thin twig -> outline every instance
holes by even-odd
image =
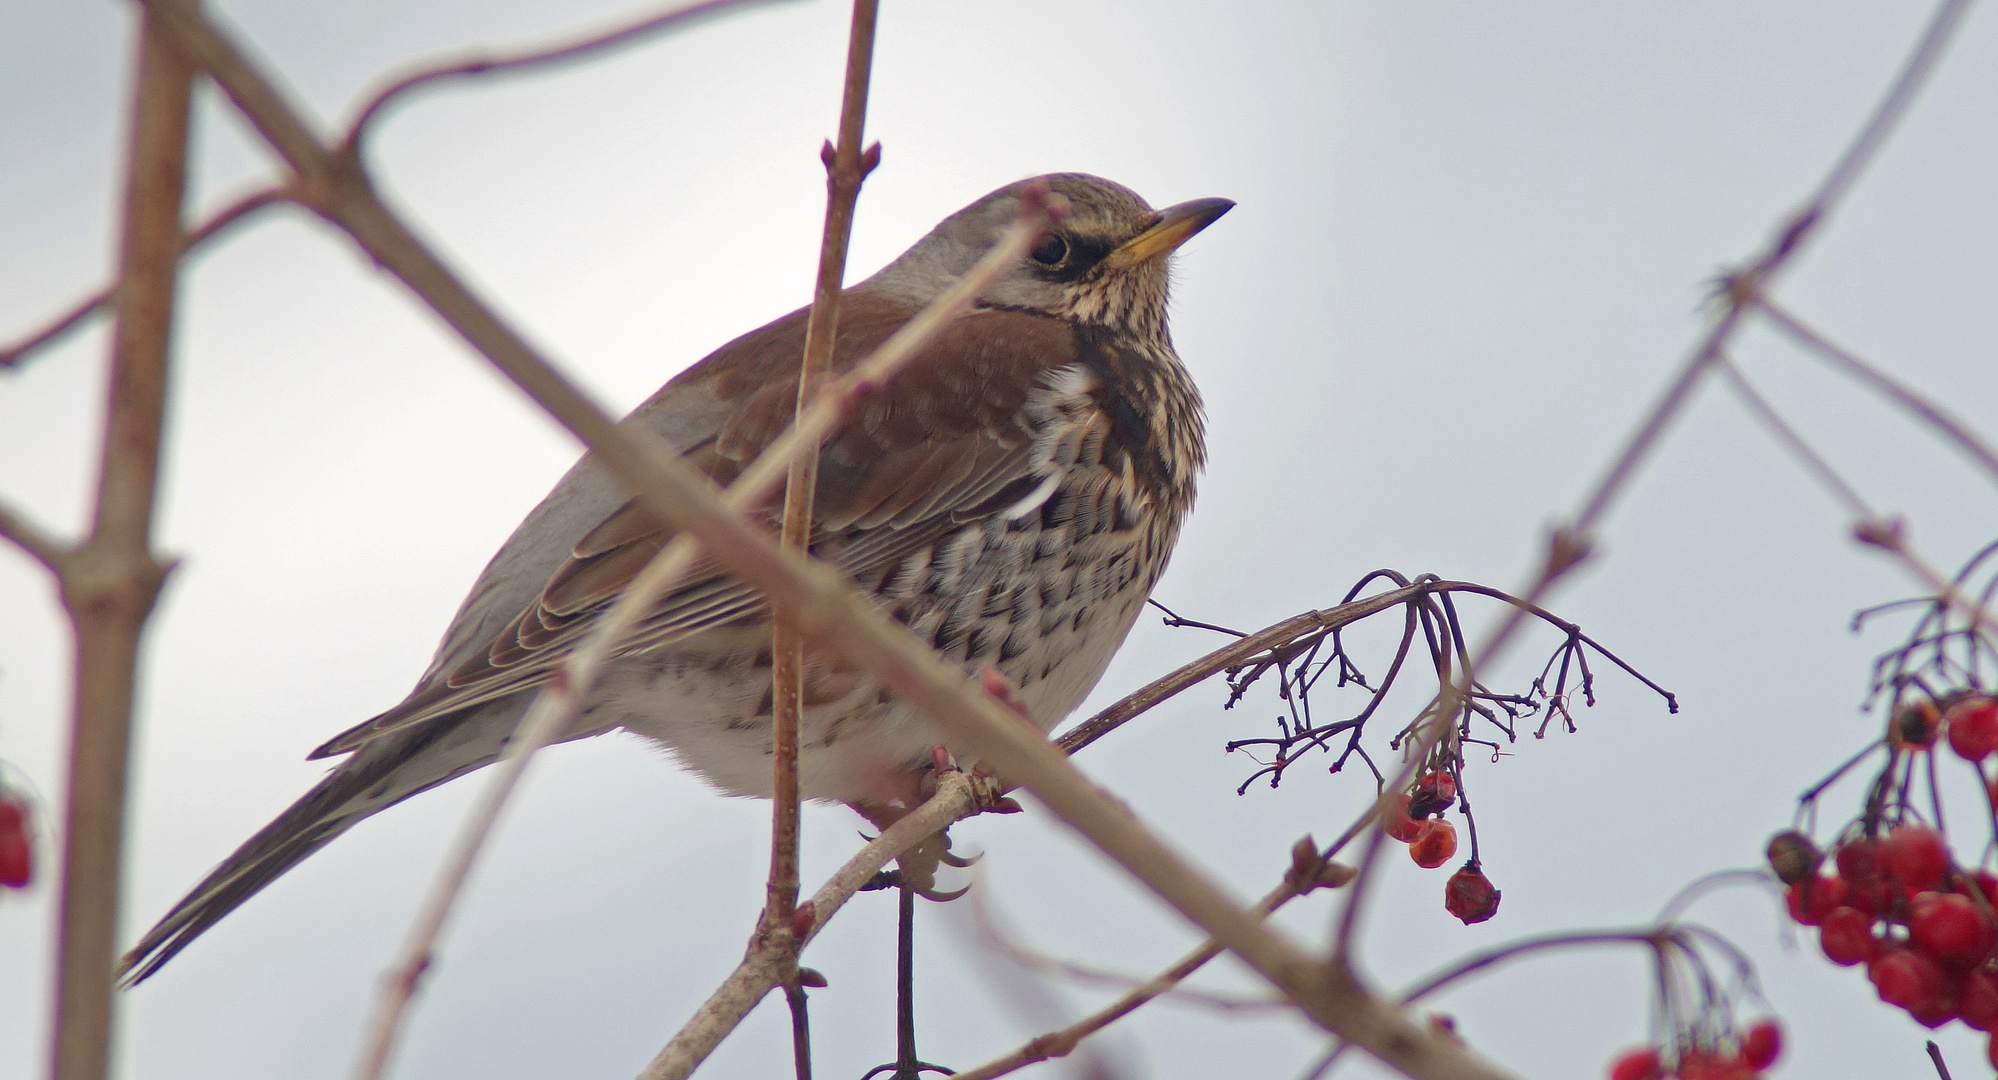
[[[989,1080],[1038,1062],[1067,1055],[1083,1040],[1152,1001],[1162,997],[1224,951],[1224,945],[1211,938],[1170,967],[1103,1008],[1059,1030],[1040,1035],[1010,1053],[955,1075],[957,1080]],[[1307,836],[1293,849],[1293,865],[1282,883],[1259,901],[1252,910],[1264,918],[1292,900],[1322,887],[1336,887],[1350,881],[1352,870],[1329,861],[1359,830],[1357,825],[1321,853]]]
[[[1927,1040],[1925,1044],[1927,1053],[1931,1060],[1937,1072],[1939,1080],[1953,1080],[1938,1044],[1932,1040]]]
[[[1913,102],[1928,81],[1971,4],[1969,0],[1945,0],[1936,9],[1917,44],[1898,73],[1892,86],[1819,188],[1811,204],[1827,211],[1842,199],[1902,121]]]
[[[1428,583],[1406,587],[1322,610],[1307,612],[1247,636],[1191,662],[1125,697],[1061,736],[1057,743],[1065,753],[1075,754],[1113,730],[1180,693],[1259,654],[1288,643],[1308,633],[1341,627],[1400,605],[1430,589]]]
[[[60,578],[65,563],[73,553],[72,548],[53,533],[44,529],[4,503],[0,503],[0,538],[5,538],[42,564],[48,571]]]
[[[144,628],[169,569],[151,550],[181,238],[191,91],[196,72],[151,13],[141,20],[125,183],[119,290],[97,495],[91,534],[79,549],[60,560],[62,594],[75,634],[75,688],[64,837],[51,1076],[56,1080],[103,1080],[109,1071],[113,1013],[113,983],[136,668]]]
[[[1796,458],[1799,464],[1858,520],[1875,520],[1878,516],[1856,489],[1841,476],[1836,469],[1797,432],[1753,386],[1730,359],[1723,355],[1717,359],[1717,367],[1737,396],[1761,425]]]
[[[1946,578],[1908,542],[1904,523],[1884,521],[1819,451],[1815,450],[1747,381],[1723,355],[1717,362],[1755,418],[1799,460],[1800,464],[1859,519],[1852,532],[1863,543],[1887,551],[1946,604],[1960,608],[1971,622],[1973,631],[1982,631],[1995,625],[1983,602],[1964,593],[1959,582]]]
[[[1501,945],[1472,955],[1425,979],[1401,995],[1402,1005],[1412,1004],[1464,978],[1508,961],[1546,950],[1591,945],[1641,943],[1650,947],[1672,931],[1669,926],[1625,930],[1560,932]]]
[[[78,302],[51,323],[12,345],[0,347],[0,371],[21,366],[35,353],[48,349],[88,323],[93,317],[110,311],[115,301],[116,285],[106,287]],[[213,214],[181,240],[180,253],[183,258],[214,238],[266,208],[289,202],[289,196],[280,189],[266,188],[241,197]]]
[[[1150,985],[1154,980],[1055,956],[1028,945],[1012,936],[999,926],[988,895],[990,890],[977,887],[981,882],[974,881],[974,887],[969,894],[974,926],[980,939],[986,947],[1028,971],[1063,977],[1084,983],[1113,986],[1126,990]],[[1289,1002],[1273,997],[1232,995],[1196,990],[1181,985],[1170,988],[1164,995],[1176,1000],[1224,1012],[1265,1011],[1275,1008],[1290,1009]]]
[[[1989,480],[1998,484],[1998,455],[1969,428],[1942,407],[1894,378],[1882,369],[1868,363],[1850,350],[1838,345],[1799,319],[1769,297],[1758,292],[1755,301],[1763,315],[1818,357],[1874,390],[1944,435],[1980,466]]]
[[[772,0],[708,0],[678,7],[564,45],[501,57],[470,57],[424,68],[400,78],[375,94],[358,112],[343,140],[344,153],[352,156],[385,110],[410,92],[450,78],[498,75],[584,58],[595,53],[637,43],[657,33],[688,26],[731,9],[776,2]],[[92,317],[109,310],[115,288],[113,284],[80,301],[42,329],[9,346],[0,347],[0,370],[20,366],[33,354],[49,348],[89,322]],[[272,187],[251,194],[229,204],[185,236],[183,257],[226,230],[268,207],[291,201],[288,192]]]
[[[1557,949],[1609,944],[1641,944],[1663,956],[1664,943],[1675,933],[1668,925],[1643,930],[1560,932],[1501,945],[1471,956],[1428,978],[1401,996],[1401,1003],[1406,1007],[1470,975],[1537,952]],[[1344,1056],[1352,1044],[1341,1039],[1319,1060],[1312,1073],[1322,1077]]]
[[[1531,586],[1520,594],[1527,602],[1538,603],[1555,582],[1587,556],[1589,538],[1675,416],[1681,411],[1714,358],[1730,343],[1750,306],[1760,307],[1766,287],[1812,233],[1830,216],[1900,121],[1919,90],[1925,85],[1958,27],[1970,0],[1942,0],[1889,90],[1803,208],[1791,216],[1759,254],[1728,280],[1724,307],[1673,380],[1584,499],[1570,525],[1555,532],[1546,561]],[[1523,618],[1517,611],[1508,613],[1479,653],[1487,659],[1515,633]]]
[[[680,6],[559,45],[499,56],[474,55],[427,65],[399,77],[377,92],[355,115],[343,143],[350,154],[361,145],[378,116],[410,92],[448,79],[493,76],[560,64],[640,42],[657,33],[671,29],[684,29],[702,19],[774,0],[709,0]]]
[[[858,889],[869,881],[887,862],[977,809],[981,802],[980,779],[956,770],[942,775],[936,794],[911,813],[894,823],[852,858],[813,895],[810,904],[814,918],[800,939],[808,942]],[[786,976],[782,966],[767,952],[753,950],[643,1071],[638,1080],[681,1080],[692,1072],[757,1003]]]

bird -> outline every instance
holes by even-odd
[[[971,673],[997,671],[1022,709],[1045,733],[1082,703],[1131,629],[1165,566],[1192,503],[1206,448],[1201,398],[1167,330],[1171,253],[1235,205],[1208,197],[1155,210],[1126,186],[1076,172],[1010,183],[949,216],[897,258],[841,294],[832,369],[850,369],[971,268],[1019,215],[1021,198],[1052,191],[1068,202],[1060,221],[822,443],[809,544],[922,640]],[[317,747],[310,759],[342,758],[320,782],[219,864],[121,959],[122,982],[135,986],[264,887],[367,816],[498,760],[536,690],[671,536],[587,453],[526,518],[485,567],[445,632],[433,661],[404,701]],[[724,794],[771,795],[771,613],[761,597],[705,558],[653,610],[601,676],[562,740],[626,730],[655,742]],[[832,655],[807,652],[797,777],[802,798],[877,809],[911,808],[920,783],[948,753],[966,765],[977,760],[867,674]],[[623,420],[662,439],[718,484],[729,484],[792,420],[809,309],[800,309],[731,341],[669,381]]]

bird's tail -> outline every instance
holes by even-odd
[[[300,862],[362,820],[387,807],[494,760],[491,755],[451,764],[438,758],[456,756],[420,753],[451,725],[444,723],[423,726],[361,747],[308,792],[231,854],[149,931],[121,960],[117,972],[123,986],[133,986],[149,977],[206,930]]]

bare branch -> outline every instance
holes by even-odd
[[[957,1080],[990,1080],[1031,1064],[1069,1054],[1082,1040],[1171,991],[1225,949],[1211,938],[1170,967],[1102,1009],[1062,1029],[1036,1037],[1009,1054],[956,1074]],[[1322,887],[1336,887],[1351,881],[1352,870],[1329,861],[1357,832],[1358,825],[1320,854],[1308,836],[1293,848],[1293,865],[1281,884],[1259,901],[1253,910],[1264,918],[1293,899]]]
[[[1869,521],[1878,517],[1869,504],[1837,470],[1796,431],[1753,386],[1731,360],[1722,354],[1717,360],[1717,366],[1736,395],[1760,424],[1797,459],[1798,463],[1858,520]]]
[[[805,678],[805,640],[781,604],[772,604],[772,778],[770,858],[764,909],[752,942],[752,952],[769,952],[768,960],[781,968],[792,1021],[796,1080],[811,1080],[811,1055],[806,995],[796,976],[797,935],[793,927],[799,886],[800,802],[798,767]],[[853,0],[837,145],[828,144],[824,158],[828,175],[827,200],[814,293],[797,381],[794,423],[808,415],[814,394],[830,369],[838,325],[840,301],[856,204],[863,181],[879,159],[879,144],[864,156],[861,147],[869,91],[878,0]],[[819,465],[819,444],[806,443],[790,462],[784,492],[780,542],[801,554],[810,548]]]
[[[5,538],[42,564],[46,569],[60,578],[66,562],[73,554],[72,548],[51,532],[46,531],[5,504],[0,502],[0,538]]]
[[[1443,989],[1456,981],[1517,958],[1548,950],[1600,944],[1643,944],[1651,948],[1673,932],[1668,925],[1651,928],[1605,931],[1560,932],[1506,944],[1475,954],[1423,980],[1400,997],[1404,1005],[1411,1004]]]
[[[52,1067],[53,1080],[103,1080],[109,1070],[116,932],[120,898],[130,734],[139,650],[144,628],[169,568],[152,555],[151,545],[185,189],[188,125],[194,70],[151,13],[141,20],[125,183],[119,292],[96,505],[90,538],[60,562],[62,590],[76,640],[74,711],[66,802]]]
[[[460,59],[427,65],[390,83],[374,95],[357,113],[344,140],[346,153],[356,153],[378,116],[412,91],[446,80],[517,73],[540,67],[557,66],[642,41],[655,34],[674,29],[683,29],[712,16],[776,0],[706,0],[698,3],[683,5],[560,45],[500,56],[471,55]]]
[[[936,794],[911,813],[896,822],[847,862],[810,900],[813,918],[800,937],[808,942],[861,886],[871,879],[890,859],[912,848],[978,808],[985,799],[995,794],[984,780],[957,770],[942,774]],[[788,975],[782,964],[769,951],[754,950],[640,1074],[639,1080],[680,1080],[690,1074],[759,1001]]]
[[[10,346],[0,347],[0,371],[21,366],[34,354],[54,346],[85,325],[95,316],[110,311],[115,301],[116,285],[104,288],[80,301],[48,325]],[[290,201],[289,197],[280,189],[270,188],[254,192],[234,201],[215,213],[181,240],[180,254],[183,258],[214,238],[266,208]]]
[[[1925,1044],[1926,1050],[1937,1072],[1939,1080],[1953,1080],[1938,1044],[1931,1040],[1927,1040]]]
[[[1539,605],[1555,584],[1591,553],[1590,537],[1732,340],[1772,279],[1790,262],[1806,238],[1828,218],[1900,120],[1955,33],[1968,0],[1943,0],[1885,97],[1811,198],[1742,269],[1726,277],[1720,299],[1724,302],[1710,327],[1583,500],[1572,522],[1553,531],[1543,563],[1519,597],[1528,605]],[[1439,739],[1452,736],[1447,720],[1476,687],[1468,669],[1460,682],[1448,681],[1432,704],[1429,734],[1416,740],[1391,787],[1401,784]],[[1473,655],[1476,668],[1489,669],[1529,617],[1523,606],[1509,607]],[[1380,838],[1375,836],[1347,902],[1347,914],[1355,913],[1366,896]],[[1342,919],[1341,941],[1349,941],[1348,919]]]
[[[1937,8],[1917,44],[1897,74],[1896,79],[1871,116],[1816,192],[1811,205],[1826,212],[1841,201],[1906,115],[1915,98],[1925,86],[1971,5],[1969,0],[1945,0]]]
[[[1938,405],[1849,350],[1837,345],[1766,296],[1758,294],[1755,302],[1766,317],[1813,353],[1908,411],[1953,441],[1984,470],[1988,479],[1998,484],[1998,456],[1969,428]]]
[[[1708,331],[1587,496],[1571,523],[1555,532],[1545,564],[1522,597],[1531,604],[1541,602],[1550,587],[1589,553],[1589,538],[1671,422],[1684,407],[1711,364],[1729,344],[1750,307],[1761,306],[1761,293],[1795,254],[1804,240],[1830,216],[1902,118],[1955,34],[1969,0],[1942,0],[1919,42],[1902,65],[1895,82],[1803,209],[1792,215],[1761,252],[1725,281],[1724,306]],[[1525,618],[1518,610],[1507,613],[1478,655],[1487,665]]]
[[[861,146],[868,97],[878,0],[853,0],[837,145],[825,155],[828,189],[816,281],[796,390],[796,418],[803,420],[830,365],[838,328],[839,306],[856,204],[863,180],[879,158],[878,145],[864,162]],[[782,956],[773,958],[784,964],[795,956],[796,942],[791,926],[799,888],[800,798],[798,775],[799,731],[803,711],[805,642],[782,605],[772,606],[772,835],[765,908],[757,936]],[[781,540],[786,547],[801,553],[809,549],[819,462],[819,445],[807,442],[790,461],[784,492]],[[802,1080],[809,1078],[809,1048],[801,1043],[794,1048]],[[799,1032],[803,1030],[803,995],[788,993]]]
[[[1752,386],[1724,356],[1717,361],[1737,393],[1755,417],[1786,449],[1858,519],[1852,530],[1856,540],[1891,554],[1946,605],[1958,607],[1971,622],[1974,632],[1998,627],[1983,603],[1962,591],[1959,583],[1944,576],[1908,542],[1905,523],[1883,519],[1834,468],[1824,456],[1812,447]]]
[[[974,887],[969,894],[974,925],[983,944],[1021,968],[1041,974],[1062,977],[1089,984],[1112,986],[1128,990],[1151,985],[1154,980],[1055,956],[1018,940],[999,925],[988,895],[989,889]],[[1286,1000],[1277,997],[1231,995],[1190,989],[1180,985],[1165,988],[1161,996],[1223,1012],[1262,1011],[1292,1008]]]
[[[1304,613],[1245,637],[1189,663],[1116,702],[1063,735],[1056,743],[1066,752],[1073,755],[1130,720],[1199,683],[1264,652],[1311,632],[1344,626],[1405,603],[1428,590],[1430,585],[1420,583],[1331,608]]]

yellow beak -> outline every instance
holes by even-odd
[[[1169,253],[1233,208],[1235,202],[1221,198],[1203,198],[1177,204],[1160,212],[1156,221],[1150,227],[1113,250],[1102,264],[1112,270],[1125,269]]]

